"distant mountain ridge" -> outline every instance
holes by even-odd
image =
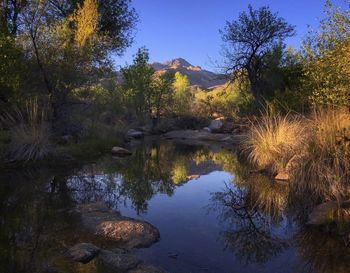
[[[180,72],[182,74],[187,76],[192,86],[198,86],[205,89],[209,89],[215,86],[224,84],[227,80],[224,75],[219,74],[209,71],[203,69],[199,66],[194,66],[184,59],[182,58],[177,58],[170,61],[166,61],[163,63],[156,62],[150,65],[158,72],[162,72],[172,70],[176,72]]]

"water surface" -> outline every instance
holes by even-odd
[[[288,205],[288,186],[271,181],[266,177],[258,175],[247,175],[247,168],[232,151],[215,145],[207,146],[181,144],[168,141],[149,140],[135,148],[133,156],[126,158],[103,157],[93,163],[51,168],[45,167],[20,171],[5,171],[1,173],[0,196],[1,210],[0,235],[0,272],[7,272],[99,272],[103,272],[95,262],[84,265],[69,263],[63,257],[64,250],[78,242],[91,242],[105,248],[116,247],[113,243],[104,241],[87,234],[81,226],[79,216],[73,211],[77,204],[104,201],[113,209],[124,215],[149,221],[160,230],[161,240],[149,248],[134,250],[144,261],[174,273],[196,273],[207,272],[220,273],[243,272],[347,272],[350,267],[350,252],[339,239],[321,230],[304,226],[303,210]]]

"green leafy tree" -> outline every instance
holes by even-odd
[[[345,11],[340,10],[333,7],[330,1],[326,1],[325,11],[327,16],[320,23],[320,27],[319,31],[311,33],[308,38],[304,43],[304,48],[305,74],[306,78],[304,87],[308,92],[309,97],[311,104],[318,107],[323,106],[338,106],[350,105],[350,70],[349,66],[350,58],[350,14],[349,10]]]
[[[22,63],[23,57],[21,52],[19,48],[15,44],[15,43],[11,37],[4,34],[0,32],[0,102],[4,103],[9,101],[18,91],[22,84],[23,80],[22,76],[24,71],[24,66]]]
[[[143,121],[147,115],[150,115],[152,100],[152,94],[153,90],[152,81],[154,70],[148,63],[149,59],[149,54],[147,48],[140,48],[134,57],[133,64],[126,67],[121,70],[123,79],[123,87],[125,91],[125,97],[128,104],[132,106],[136,113],[139,119]]]
[[[173,101],[174,94],[173,89],[173,85],[175,80],[174,73],[169,71],[166,72],[155,76],[153,80],[152,107],[154,111],[157,121],[158,122],[162,113],[165,113],[170,111],[170,105],[172,105]]]

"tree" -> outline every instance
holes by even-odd
[[[153,80],[152,109],[153,107],[154,111],[157,119],[157,123],[159,121],[161,113],[165,111],[172,103],[174,93],[173,90],[173,86],[175,78],[174,77],[174,73],[170,71],[166,72],[155,76]]]
[[[0,32],[0,102],[8,102],[11,97],[17,92],[21,85],[23,70],[24,72],[24,66],[22,63],[23,57],[21,52],[19,48],[15,44],[15,43],[11,37],[4,34]],[[1,109],[1,103],[0,106]]]
[[[30,85],[32,90],[49,98],[53,115],[52,123],[57,123],[55,130],[62,125],[67,124],[67,111],[69,107],[68,94],[74,89],[82,85],[88,85],[96,82],[101,75],[112,70],[110,55],[115,54],[121,54],[132,41],[132,31],[137,19],[134,9],[130,8],[130,0],[110,0],[106,1],[88,0],[6,0],[0,2],[0,30],[10,36],[16,42],[16,46],[22,51],[26,61],[30,64],[32,71],[29,76],[32,80]]]
[[[189,87],[190,83],[187,76],[183,75],[179,72],[175,72],[175,80],[173,85],[174,91],[174,102],[175,112],[182,114],[189,112],[190,108],[190,104],[193,100],[194,97],[191,92]]]
[[[306,81],[305,79],[304,89],[308,91],[310,101],[313,106],[350,106],[350,70],[349,66],[350,58],[350,12],[334,8],[330,1],[326,1],[326,17],[320,23],[320,30],[310,34],[304,43],[303,49]]]
[[[247,12],[240,13],[238,19],[231,22],[226,22],[226,27],[220,31],[223,41],[228,45],[224,48],[225,68],[226,73],[231,75],[235,79],[243,76],[247,77],[250,83],[250,89],[254,97],[256,103],[260,102],[264,95],[264,82],[262,78],[262,72],[270,65],[265,61],[265,57],[286,38],[295,35],[294,27],[287,23],[283,18],[279,17],[277,13],[272,13],[268,7],[261,7],[255,11],[250,4]]]
[[[99,17],[100,15],[98,11],[98,5],[96,0],[85,0],[82,6],[79,6],[74,15],[74,19],[76,26],[75,36],[75,40],[78,46],[82,47],[96,34],[98,25]]]
[[[146,113],[150,114],[151,108],[152,90],[153,92],[152,83],[152,78],[154,73],[154,69],[148,64],[149,58],[149,54],[147,48],[140,48],[134,57],[133,64],[124,68],[121,70],[123,79],[123,87],[125,91],[125,96],[127,101],[132,107],[135,110],[138,117],[143,122]]]

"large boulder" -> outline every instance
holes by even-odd
[[[96,235],[121,243],[121,245],[127,248],[132,248],[147,247],[159,240],[160,234],[157,228],[145,221],[135,219],[122,216],[118,213],[109,210],[105,204],[101,202],[97,203],[89,204],[79,206],[78,210],[81,214],[82,223],[85,228]]]
[[[71,260],[77,262],[79,262],[84,264],[89,262],[93,259],[99,254],[100,250],[99,248],[92,244],[88,243],[79,243],[70,248],[65,254],[66,257]]]
[[[128,156],[132,154],[132,152],[126,149],[121,147],[120,147],[117,146],[113,147],[111,151],[112,155],[119,156]]]
[[[141,221],[125,217],[123,217],[117,220],[104,221],[99,224],[96,228],[95,233],[109,239],[123,243],[127,248],[132,248],[147,247],[159,240],[160,236],[159,231],[153,226],[145,221]]]
[[[211,124],[208,126],[213,133],[217,133],[221,132],[224,124],[223,121],[219,120],[213,120],[209,123]]]
[[[142,260],[133,255],[129,254],[118,254],[111,251],[105,250],[101,250],[101,251],[98,257],[99,261],[100,262],[101,262],[108,272],[130,272],[128,271],[135,268],[142,263]]]

